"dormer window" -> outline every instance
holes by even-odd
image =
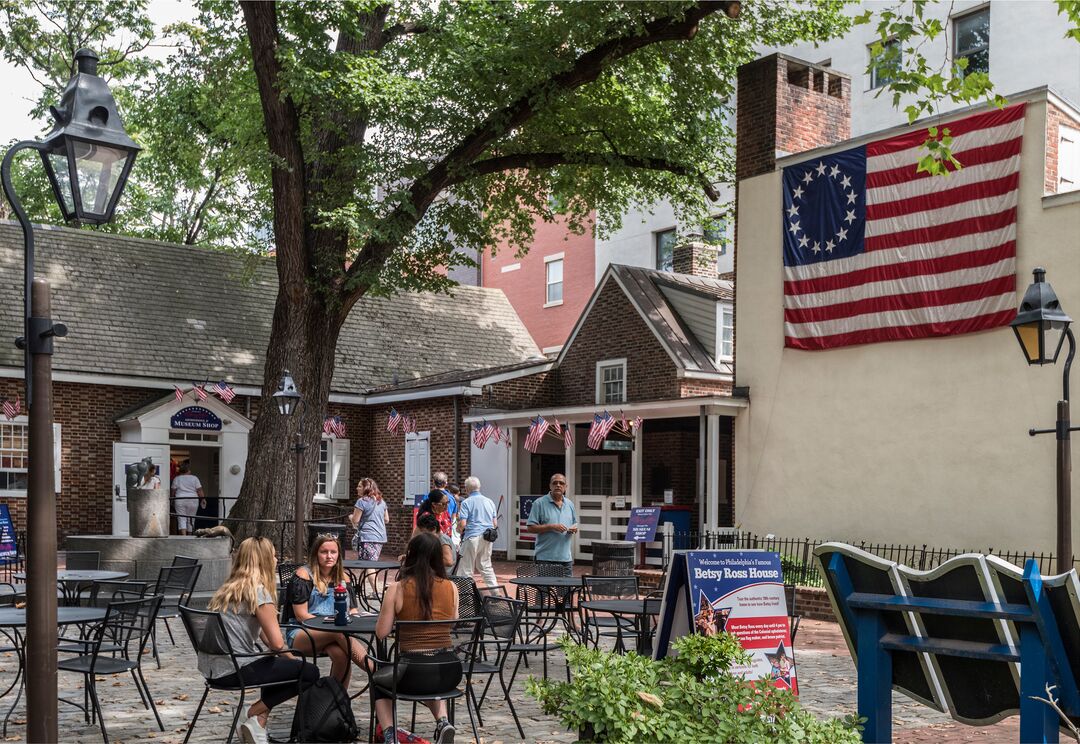
[[[596,384],[596,400],[598,404],[622,403],[626,401],[626,359],[604,360],[597,363]]]

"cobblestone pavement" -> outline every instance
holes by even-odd
[[[162,667],[159,671],[151,658],[144,658],[145,675],[164,724],[164,732],[158,731],[151,713],[143,708],[130,676],[98,677],[98,688],[111,740],[121,744],[135,742],[181,742],[204,686],[195,665],[195,657],[179,622],[171,621],[178,645],[172,647],[163,632]],[[818,716],[837,716],[856,712],[855,668],[836,624],[804,620],[798,634],[795,651],[802,703]],[[915,744],[925,742],[1014,742],[1018,740],[1018,718],[1014,717],[994,726],[977,728],[954,724],[948,717],[900,695],[894,695],[894,741]],[[511,693],[529,742],[574,742],[577,736],[563,729],[555,718],[541,714],[536,703],[524,691],[524,679],[530,670],[521,671]],[[195,742],[224,742],[238,698],[235,694],[211,693],[191,740]],[[484,727],[480,730],[481,744],[521,741],[505,702],[490,694],[483,707]],[[65,742],[101,742],[98,726],[87,726],[79,709],[60,704],[60,741]],[[294,706],[286,702],[272,714],[270,730],[273,737],[286,740]],[[18,703],[2,741],[25,741],[25,703]],[[82,701],[82,676],[60,673],[60,696]],[[0,687],[6,685],[17,666],[14,653],[0,654]],[[458,742],[471,742],[472,737],[464,707],[458,706]],[[360,696],[353,707],[365,735],[369,708],[367,696]],[[421,736],[430,736],[433,728],[428,712],[421,708],[416,729]],[[561,651],[548,657],[552,676],[562,675],[564,669]],[[0,699],[0,718],[9,709],[14,695]],[[538,659],[530,672],[539,674]],[[501,576],[506,576],[505,565],[499,567]]]

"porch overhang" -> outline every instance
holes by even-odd
[[[614,415],[621,413],[627,416],[639,416],[644,419],[696,417],[702,413],[734,417],[749,406],[749,400],[741,397],[723,396],[705,396],[698,397],[618,404],[553,407],[508,411],[499,410],[471,412],[462,419],[468,423],[488,421],[508,426],[527,426],[538,414],[548,418],[556,418],[565,423],[590,423],[598,411],[606,409]]]

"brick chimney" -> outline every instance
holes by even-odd
[[[681,235],[673,248],[672,257],[673,272],[711,278],[718,278],[717,266],[718,252],[716,246],[705,243],[700,232]]]
[[[773,171],[777,158],[850,139],[850,111],[851,79],[847,75],[782,54],[775,53],[739,67],[737,75],[736,154],[736,181]]]

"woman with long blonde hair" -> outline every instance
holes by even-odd
[[[262,651],[283,652],[288,650],[280,630],[276,600],[276,553],[272,542],[263,537],[251,537],[241,542],[234,558],[229,576],[209,601],[208,609],[220,613],[232,650],[237,654],[256,654]],[[319,677],[318,667],[288,653],[251,659],[237,659],[242,669],[237,673],[229,656],[198,653],[198,668],[207,679],[224,686],[237,685],[254,686],[300,679],[305,686],[314,683]],[[261,698],[249,707],[247,719],[239,725],[239,736],[245,744],[264,744],[268,742],[266,723],[271,709],[298,694],[299,690],[293,685],[279,684],[261,690]],[[265,649],[259,649],[256,641],[261,641]]]

